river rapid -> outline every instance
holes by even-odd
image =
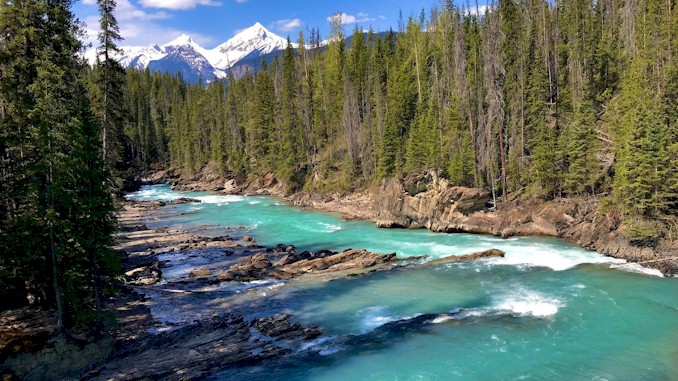
[[[660,273],[591,252],[561,240],[529,237],[504,239],[482,235],[432,233],[426,230],[377,229],[370,221],[345,221],[339,215],[292,207],[274,198],[225,195],[202,192],[177,192],[164,185],[154,185],[128,195],[129,199],[170,201],[180,197],[198,198],[201,202],[163,207],[146,225],[150,227],[173,226],[219,232],[227,227],[242,227],[262,245],[293,244],[300,250],[332,249],[337,251],[352,248],[402,256],[428,255],[432,259],[496,248],[507,252],[505,257],[465,263],[400,269],[329,282],[300,283],[262,282],[222,286],[241,296],[239,309],[252,316],[263,316],[287,311],[303,324],[320,326],[326,334],[305,348],[293,348],[300,355],[254,367],[214,371],[213,380],[645,380],[678,380],[678,278],[664,279]],[[151,311],[169,326],[188,322],[190,316],[226,312],[229,294],[203,295],[181,305],[159,301]],[[182,278],[195,263],[186,263],[181,253],[160,255],[169,265],[163,278]],[[250,306],[242,298],[242,291],[258,296]]]

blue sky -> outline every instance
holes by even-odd
[[[351,32],[356,25],[363,29],[372,27],[376,30],[384,31],[392,27],[396,29],[400,10],[405,17],[413,14],[418,16],[423,6],[428,10],[439,4],[439,0],[385,0],[377,1],[355,0],[336,1],[326,0],[118,0],[117,16],[125,41],[120,45],[149,45],[155,43],[162,44],[168,42],[183,33],[190,35],[205,48],[211,48],[225,41],[241,30],[259,22],[273,32],[284,37],[290,35],[295,41],[300,30],[319,28],[324,39],[329,33],[328,16],[339,13],[343,14],[346,32]],[[87,31],[92,42],[96,35],[98,21],[96,0],[79,0],[74,7],[75,15],[87,24]]]

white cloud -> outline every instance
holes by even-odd
[[[275,21],[271,24],[271,27],[284,32],[288,32],[295,29],[300,27],[301,25],[301,21],[298,17],[293,19],[283,19]]]
[[[161,11],[149,13],[138,8],[131,4],[129,0],[121,0],[117,3],[116,12],[116,16],[119,21],[136,20],[147,20],[162,19],[166,19],[170,17],[167,13]]]
[[[480,16],[485,15],[485,14],[491,7],[487,5],[484,5],[480,6],[474,6],[469,8],[465,10],[467,14],[472,15],[476,15]]]
[[[135,6],[128,0],[118,0],[115,15],[119,23],[120,33],[124,40],[120,42],[120,46],[146,46],[156,43],[160,44],[168,42],[182,34],[188,34],[197,42],[202,45],[208,45],[214,42],[214,38],[202,34],[176,29],[162,25],[157,20],[169,19],[172,16],[167,13],[162,11],[152,12],[140,9]],[[86,23],[85,31],[87,35],[85,43],[94,46],[98,44],[97,39],[97,35],[99,31],[99,18],[98,13],[87,16],[82,20]],[[96,0],[83,0],[84,4],[92,5],[96,4]]]
[[[335,20],[339,20],[343,25],[350,24],[365,22],[374,21],[374,18],[370,18],[367,13],[360,12],[355,15],[350,15],[346,13],[337,13],[327,17],[327,21],[332,22]]]
[[[245,3],[249,0],[234,0],[237,2],[235,3],[241,4]]]
[[[140,2],[144,7],[157,8],[161,8],[177,10],[189,9],[194,8],[197,6],[218,6],[222,4],[218,1],[210,0],[140,0]]]

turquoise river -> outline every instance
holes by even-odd
[[[293,207],[273,198],[224,195],[202,192],[177,192],[164,185],[148,186],[127,197],[136,200],[170,200],[185,196],[199,199],[203,202],[164,207],[148,226],[180,226],[202,230],[241,226],[262,245],[291,244],[302,250],[362,248],[381,253],[396,252],[399,256],[426,255],[436,258],[496,248],[506,251],[506,257],[470,263],[395,270],[329,282],[307,283],[258,282],[230,286],[236,296],[243,289],[264,294],[266,302],[249,306],[251,316],[263,316],[282,311],[290,313],[301,323],[322,326],[325,336],[305,348],[294,348],[298,352],[314,353],[253,367],[216,371],[213,380],[626,380],[678,380],[678,278],[664,279],[660,274],[579,248],[565,241],[542,238],[501,238],[464,234],[441,234],[423,230],[377,229],[371,222],[344,220],[338,215]],[[169,325],[184,323],[200,313],[217,311],[221,302],[205,296],[185,304],[158,302],[152,313]],[[452,311],[455,317],[422,322],[420,327],[393,328],[390,323],[426,314],[437,314]],[[194,264],[177,254],[164,255],[170,265],[163,277],[182,277]]]

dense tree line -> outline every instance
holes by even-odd
[[[88,78],[90,70],[81,58],[81,29],[70,10],[72,0],[15,0],[0,2],[0,308],[9,308],[33,303],[56,308],[58,315],[58,332],[62,327],[101,322],[101,300],[105,292],[106,278],[116,274],[116,256],[110,249],[114,223],[111,180],[107,163],[111,158],[102,142],[102,126],[110,128],[111,114],[116,112],[110,104],[91,98]],[[110,12],[115,6],[114,0],[99,0],[103,16],[111,16],[104,29],[117,30]],[[115,84],[98,88],[103,97],[115,91]],[[118,64],[114,61],[98,65],[97,71],[106,69]],[[97,114],[97,110],[110,109],[108,119]],[[113,48],[102,40],[104,51]]]
[[[168,75],[129,71],[126,92],[132,117],[127,128],[138,164],[179,167],[192,174],[210,162],[216,170],[252,175],[272,170],[292,189],[338,190],[364,186],[388,177],[435,169],[457,184],[491,189],[497,197],[513,196],[551,198],[571,195],[605,196],[609,206],[621,213],[635,231],[648,235],[659,234],[649,221],[670,218],[676,212],[678,178],[678,17],[675,0],[562,0],[552,3],[541,0],[501,0],[481,16],[456,7],[449,0],[440,8],[402,23],[399,32],[365,33],[356,28],[349,47],[341,25],[335,23],[328,48],[322,48],[317,32],[299,35],[297,52],[290,47],[282,56],[256,73],[223,82],[192,86]]]

